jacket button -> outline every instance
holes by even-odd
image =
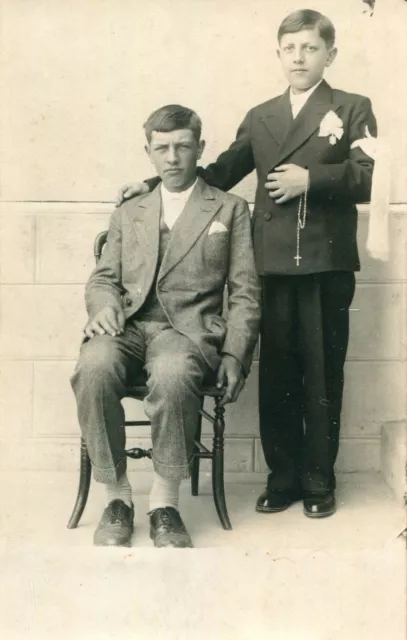
[[[125,303],[127,306],[131,306],[132,302],[132,300],[128,297],[125,298]]]
[[[273,215],[269,212],[266,212],[264,215],[264,219],[267,221],[271,220],[272,216]]]

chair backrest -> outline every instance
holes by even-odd
[[[96,263],[97,264],[102,254],[102,252],[107,240],[108,232],[107,230],[100,232],[96,237],[94,243],[94,255]]]

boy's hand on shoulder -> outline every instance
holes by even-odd
[[[115,207],[119,207],[125,201],[139,195],[149,192],[149,188],[147,184],[143,182],[137,182],[133,183],[129,183],[120,188],[117,198]]]
[[[269,196],[273,198],[277,204],[281,204],[301,195],[307,190],[309,178],[309,174],[308,170],[294,164],[284,164],[274,169],[274,171],[268,174],[265,186],[269,191]]]

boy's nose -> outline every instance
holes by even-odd
[[[300,48],[299,48],[294,51],[294,60],[296,63],[300,63],[304,62],[304,51]]]
[[[172,164],[177,163],[178,161],[178,155],[175,149],[174,148],[170,148],[168,151],[167,157],[167,161]]]

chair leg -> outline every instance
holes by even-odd
[[[80,475],[78,491],[75,504],[67,527],[69,529],[76,528],[81,518],[86,505],[88,496],[91,479],[91,464],[86,445],[83,439],[81,439],[80,456]]]
[[[213,495],[216,509],[222,525],[225,530],[231,530],[232,526],[228,515],[225,497],[224,486],[224,432],[225,428],[224,415],[225,410],[220,405],[220,398],[215,397],[215,411],[214,430],[213,447],[212,470],[212,479]]]
[[[192,496],[198,496],[199,490],[199,479],[200,463],[200,459],[198,455],[199,451],[198,447],[194,444],[193,456],[191,468],[191,492]],[[202,424],[202,416],[200,413],[196,432],[195,436],[195,440],[199,441],[201,440]],[[203,407],[204,398],[202,398],[202,405]]]

